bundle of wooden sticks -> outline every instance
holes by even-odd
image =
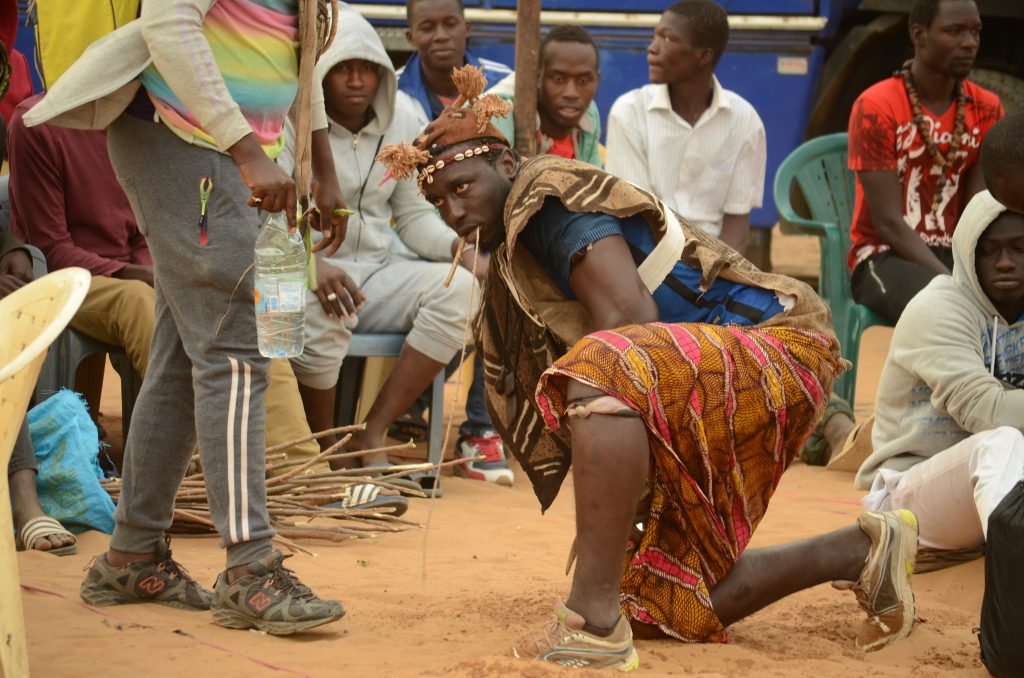
[[[435,469],[434,464],[418,463],[375,468],[372,477],[362,468],[322,470],[327,462],[373,453],[415,449],[414,443],[350,452],[343,451],[353,431],[362,430],[363,424],[332,429],[266,449],[267,506],[273,526],[277,530],[276,541],[293,551],[308,552],[293,540],[312,540],[340,542],[421,527],[418,523],[391,515],[393,509],[337,508],[324,506],[342,501],[353,486],[370,483],[384,490],[410,492],[407,488],[399,488],[390,483],[395,479]],[[176,495],[174,520],[170,532],[174,534],[216,534],[216,529],[211,518],[203,472],[197,470],[185,477]],[[344,433],[335,445],[308,460],[288,460],[285,450],[309,440]],[[117,503],[121,489],[121,479],[101,480],[104,488]],[[441,463],[441,468],[468,462],[471,458]],[[192,459],[194,468],[198,468],[198,455]]]

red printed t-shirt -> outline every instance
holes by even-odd
[[[967,99],[963,140],[951,168],[946,169],[947,182],[942,192],[938,214],[932,215],[933,199],[938,188],[940,173],[913,121],[913,113],[902,78],[895,76],[876,84],[864,92],[854,104],[849,124],[849,168],[855,171],[896,171],[903,189],[902,219],[930,246],[951,247],[952,234],[964,206],[963,180],[966,173],[977,161],[982,140],[992,126],[1005,115],[998,96],[968,81],[963,83]],[[851,269],[868,257],[889,249],[876,234],[861,182],[858,176],[851,234],[852,245],[848,260]],[[956,101],[938,117],[923,107],[922,111],[939,151],[944,156],[949,150],[955,125]]]

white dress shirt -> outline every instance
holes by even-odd
[[[673,111],[667,85],[651,84],[628,92],[617,99],[610,111],[608,125],[606,170],[655,194],[678,213],[716,237],[720,235],[725,214],[746,214],[762,204],[766,164],[766,141],[763,123],[751,104],[735,93],[723,88],[714,76],[712,102],[693,126]]]

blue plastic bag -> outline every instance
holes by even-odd
[[[37,485],[40,502],[44,511],[75,534],[92,529],[112,534],[114,526],[114,502],[98,482],[104,476],[98,461],[99,442],[97,429],[90,416],[86,404],[77,393],[64,389],[31,409],[27,417],[32,441],[36,454],[38,468]]]

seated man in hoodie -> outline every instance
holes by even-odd
[[[537,153],[551,154],[588,163],[598,167],[603,166],[600,149],[601,124],[599,111],[594,101],[600,77],[598,49],[588,31],[581,26],[561,25],[553,28],[546,34],[540,45],[537,112]],[[511,73],[490,90],[510,103],[514,101],[515,75]],[[495,117],[492,122],[507,139],[515,139],[514,116],[510,114],[506,117]]]
[[[874,451],[858,471],[856,486],[871,491],[861,502],[870,510],[911,509],[920,519],[920,546],[942,550],[973,550],[985,543],[989,517],[1009,491],[1024,478],[1024,255],[1024,214],[1011,211],[985,190],[972,199],[952,235],[953,276],[936,276],[907,306],[897,323],[879,386],[872,439]],[[1019,177],[1020,164],[1006,168]]]
[[[318,61],[317,73],[323,82],[334,161],[345,197],[354,212],[343,246],[332,256],[317,256],[317,291],[307,293],[305,351],[292,361],[311,429],[323,430],[333,426],[336,383],[353,331],[409,333],[397,363],[366,417],[366,430],[356,433],[348,447],[349,451],[381,447],[389,424],[402,414],[461,348],[468,315],[476,312],[476,284],[469,270],[458,269],[449,288],[443,286],[458,239],[419,193],[413,180],[387,181],[387,168],[375,159],[384,144],[414,139],[420,128],[410,109],[396,105],[396,75],[377,33],[358,13],[343,8],[341,20],[347,31]],[[293,169],[294,133],[289,126],[286,147],[277,160],[287,173]],[[393,240],[397,236],[420,260],[396,255]],[[363,457],[363,466],[388,465],[384,453]],[[462,260],[471,267],[474,249]],[[323,449],[336,441],[320,438]]]
[[[466,19],[463,0],[406,0],[407,31],[405,35],[407,42],[416,50],[398,72],[398,101],[412,109],[421,130],[460,94],[452,76],[454,69],[469,65],[482,69],[488,83],[497,83],[513,71],[505,64],[478,57],[467,46],[471,26]],[[469,478],[509,486],[515,478],[507,462],[501,438],[496,432],[485,402],[483,371],[478,360],[474,362],[472,380],[468,388],[465,411],[466,419],[460,426],[455,446],[455,455],[464,458],[483,456],[484,460],[457,467]],[[400,437],[427,428],[423,415],[427,400],[424,392],[392,429]],[[481,257],[478,274],[486,259]],[[456,365],[449,365],[449,370],[454,371]]]

